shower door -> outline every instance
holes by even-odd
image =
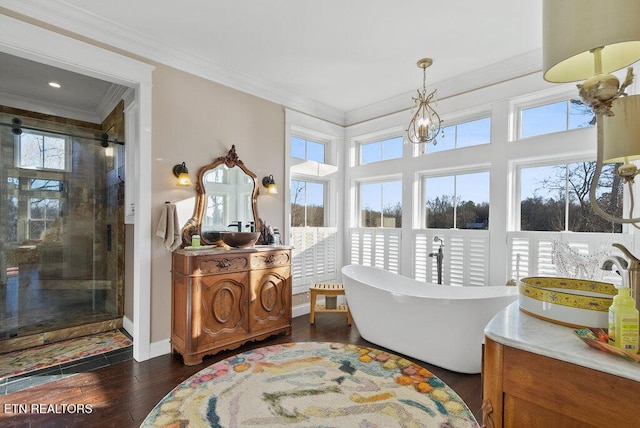
[[[122,221],[123,187],[120,172],[123,168],[124,152],[121,145],[103,147],[100,140],[101,130],[22,117],[23,127],[20,136],[9,126],[0,126],[0,178],[3,184],[0,200],[0,352],[2,348],[2,340],[83,325],[115,318],[122,314],[122,271],[124,226]],[[11,123],[15,116],[1,113],[2,124]]]

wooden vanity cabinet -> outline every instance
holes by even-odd
[[[172,350],[181,354],[186,365],[198,365],[204,356],[236,348],[249,341],[262,339],[280,333],[291,334],[291,253],[289,249],[249,249],[228,251],[220,250],[208,250],[201,252],[178,250],[172,254]]]
[[[483,372],[483,426],[494,428],[561,427],[565,428],[606,427],[623,427],[640,426],[640,408],[637,403],[640,396],[640,382],[606,373],[500,344],[485,337]]]

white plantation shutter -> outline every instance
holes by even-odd
[[[335,228],[318,228],[316,237],[317,241],[316,248],[317,259],[316,263],[319,269],[318,278],[319,281],[326,281],[337,278],[337,232]]]
[[[468,284],[464,284],[465,254],[464,239],[459,236],[452,236],[445,240],[445,246],[443,251],[445,255],[443,271],[443,276],[446,277],[448,272],[448,276],[447,281],[443,280],[443,283],[450,285],[458,285],[460,286]],[[437,283],[437,270],[436,273],[431,280]],[[437,268],[436,258],[434,256],[432,259]],[[440,244],[434,243],[434,248]],[[448,264],[449,269],[445,269],[445,268]]]
[[[294,287],[311,284],[317,282],[333,280],[337,278],[337,229],[333,227],[314,228],[312,227],[292,227],[290,244],[294,247],[292,251],[292,278]]]
[[[466,283],[470,285],[477,286],[489,285],[489,237],[487,233],[487,236],[480,236],[476,237],[470,236],[468,240],[468,251],[466,271],[468,276]]]
[[[521,278],[529,276],[529,264],[530,256],[529,258],[530,246],[529,247],[530,237],[518,237],[510,236],[508,240],[511,251],[511,273],[509,277],[511,279],[519,280]]]
[[[414,278],[428,282],[437,283],[437,258],[429,257],[429,253],[437,253],[440,243],[433,240],[436,235],[444,240],[443,279],[443,284],[462,286],[483,286],[489,284],[489,231],[467,230],[442,230],[434,231],[427,230],[423,231],[416,231],[414,241],[415,245]]]
[[[291,232],[290,243],[293,247],[292,252],[292,281],[294,286],[305,283],[304,280],[305,276],[304,272],[305,264],[303,259],[302,250],[304,247],[304,237],[303,228],[298,228],[292,227]]]
[[[511,279],[518,279],[529,276],[558,276],[558,269],[554,262],[553,251],[553,243],[557,241],[567,245],[576,252],[585,255],[595,255],[611,249],[611,243],[616,242],[631,248],[634,236],[626,234],[592,233],[550,232],[521,231],[508,233],[509,260],[510,264],[509,270]]]
[[[415,240],[414,238],[415,246],[414,255],[415,259],[414,268],[414,277],[416,280],[425,281],[431,277],[431,272],[432,266],[427,266],[428,255],[431,251],[429,240],[429,237],[423,233],[415,234]]]
[[[400,267],[399,264],[399,259],[401,248],[401,233],[395,234],[387,234],[387,262],[387,270],[394,272],[399,272]]]
[[[437,283],[437,259],[428,257],[429,253],[436,253],[440,244],[433,241],[437,235],[444,240],[443,283],[460,286],[472,286],[495,285],[490,283],[489,270],[490,255],[489,250],[490,239],[488,231],[468,230],[416,230],[414,234],[414,260],[413,275],[416,280]],[[581,254],[596,254],[611,246],[611,242],[618,242],[632,249],[633,235],[594,233],[528,232],[509,232],[507,241],[508,249],[508,279],[517,279],[529,276],[555,276],[557,271],[553,256],[553,244],[555,240],[565,243]],[[353,228],[350,233],[350,263],[378,267],[394,272],[399,272],[400,251],[402,243],[402,237],[399,229],[367,228]]]
[[[537,269],[538,275],[543,276],[555,276],[556,272],[555,264],[553,262],[553,241],[550,239],[537,239]]]
[[[399,272],[399,262],[401,243],[401,233],[400,229],[380,228],[353,228],[350,233],[351,251],[350,250],[351,258],[350,263],[366,266],[371,266],[380,268],[397,273]]]

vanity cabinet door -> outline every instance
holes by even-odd
[[[212,275],[194,278],[195,283],[193,300],[194,322],[194,332],[197,336],[196,340],[199,351],[214,347],[222,347],[231,342],[245,337],[249,331],[248,314],[248,272],[238,272],[221,275]]]
[[[249,310],[250,330],[254,334],[264,330],[272,330],[275,328],[291,326],[291,287],[290,266],[267,269],[252,270],[250,279],[251,291]]]

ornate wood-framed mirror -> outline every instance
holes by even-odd
[[[220,240],[221,232],[228,231],[230,227],[234,227],[241,231],[250,231],[261,232],[257,206],[257,198],[259,191],[259,185],[256,174],[249,170],[239,158],[235,150],[234,144],[226,155],[216,158],[212,163],[200,168],[195,186],[197,195],[193,216],[182,229],[182,239],[185,246],[191,245],[191,237],[197,234],[201,236],[201,242],[205,245],[217,245]]]

